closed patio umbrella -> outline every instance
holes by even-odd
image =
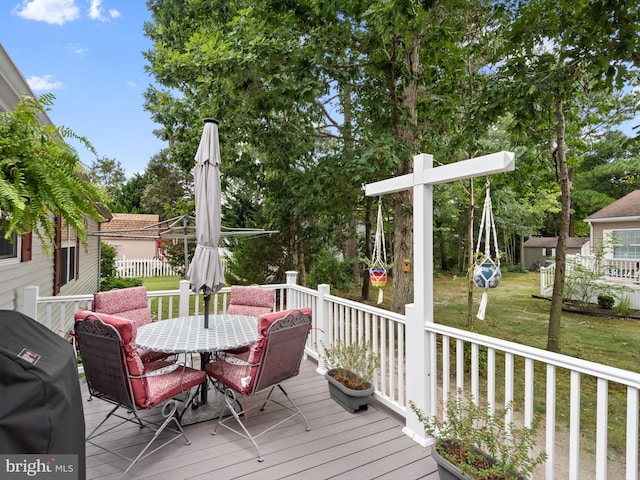
[[[195,157],[196,164],[194,173],[195,187],[196,235],[197,246],[187,274],[190,282],[190,288],[195,292],[203,292],[205,305],[204,312],[205,328],[208,328],[209,314],[209,302],[211,294],[220,290],[224,285],[224,272],[218,248],[221,226],[221,198],[220,175],[219,169],[221,160],[220,153],[218,131],[218,121],[206,117],[200,142]]]

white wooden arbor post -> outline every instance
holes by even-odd
[[[407,190],[413,188],[413,236],[414,303],[406,306],[406,360],[408,368],[406,368],[406,399],[412,401],[429,416],[435,415],[437,398],[432,379],[436,378],[433,370],[431,344],[424,330],[425,323],[434,323],[433,308],[433,185],[515,170],[514,153],[504,151],[434,168],[432,155],[420,154],[414,157],[413,173],[381,181],[366,185],[365,192],[367,196],[375,196]],[[427,438],[422,425],[414,414],[408,410],[403,431],[424,446],[433,442]]]

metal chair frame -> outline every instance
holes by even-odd
[[[124,478],[133,466],[138,462],[179,438],[184,437],[186,446],[191,443],[187,437],[178,419],[178,399],[174,397],[165,400],[155,406],[162,406],[161,414],[164,420],[158,421],[140,417],[139,412],[148,411],[155,407],[141,408],[136,403],[131,379],[136,379],[166,374],[179,368],[186,369],[184,365],[174,363],[138,376],[131,374],[126,359],[122,338],[114,326],[106,324],[97,315],[89,315],[83,320],[76,321],[75,328],[81,358],[90,395],[89,402],[95,397],[114,405],[104,419],[86,437],[86,442],[131,462],[121,477]],[[154,431],[154,435],[145,445],[136,457],[132,458],[94,442],[94,439],[128,422],[133,423],[142,428],[147,427]],[[173,436],[153,449],[149,449],[163,431],[173,432]],[[193,397],[189,392],[190,388],[184,391],[187,397],[183,400],[187,408]],[[102,428],[111,417],[121,419],[117,424]],[[116,412],[121,408],[126,409],[126,415]]]
[[[311,325],[311,314],[297,311],[283,312],[283,317],[273,322],[268,329],[264,339],[264,348],[259,360],[253,365],[238,357],[221,357],[217,362],[227,362],[231,365],[257,366],[256,374],[249,389],[242,393],[225,383],[223,378],[212,378],[217,389],[224,394],[225,406],[212,433],[216,435],[221,426],[251,441],[257,452],[257,459],[259,463],[264,460],[256,439],[287,421],[299,415],[303,419],[306,432],[311,429],[307,419],[282,386],[282,382],[298,374],[299,369],[304,353],[306,341]],[[256,410],[264,411],[269,402],[274,403],[290,411],[291,414],[258,433],[252,435],[245,424],[250,412]],[[261,405],[247,408],[246,402],[240,402],[239,395],[245,400],[247,395],[255,395],[266,390],[270,391]],[[281,402],[272,396],[276,388],[286,397],[286,403]],[[283,364],[279,355],[285,349],[287,353],[288,364]],[[228,424],[234,421],[238,423],[240,430]],[[235,409],[238,404],[241,409]],[[228,410],[231,415],[226,415]]]

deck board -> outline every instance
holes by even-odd
[[[216,420],[197,423],[183,427],[192,445],[185,445],[181,438],[136,464],[125,478],[129,480],[162,479],[190,480],[219,479],[265,480],[276,479],[342,479],[346,480],[393,479],[411,480],[415,479],[438,480],[436,465],[430,454],[430,449],[421,446],[402,433],[403,424],[398,417],[374,402],[364,411],[352,415],[330,399],[326,380],[315,372],[315,363],[304,360],[300,375],[285,382],[284,387],[308,419],[311,429],[307,432],[301,419],[297,417],[260,436],[258,440],[265,462],[257,462],[255,449],[251,443],[230,431],[221,428],[215,436],[211,434]],[[87,445],[87,480],[119,480],[128,465],[127,461],[91,445]],[[134,425],[124,425],[104,435],[99,441],[127,455],[137,452],[152,433],[147,429],[141,430]],[[85,420],[88,432],[102,420],[112,406],[100,400],[84,401]],[[276,423],[284,414],[283,409],[274,405],[261,414],[256,413],[249,418],[250,429],[262,430],[267,425]],[[83,397],[88,398],[86,386],[83,386]]]

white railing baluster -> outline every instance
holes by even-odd
[[[505,392],[504,405],[506,406],[514,401],[514,355],[511,353],[505,353]],[[507,410],[505,417],[505,423],[508,424],[513,421],[513,408]]]
[[[525,381],[524,392],[524,426],[529,427],[532,425],[534,416],[534,361],[529,358],[525,358],[525,368],[524,377]]]
[[[546,381],[546,433],[545,450],[547,454],[547,459],[545,471],[545,480],[553,480],[555,477],[554,469],[555,463],[555,439],[556,417],[556,369],[555,365],[547,364]]]
[[[569,480],[578,480],[579,476],[580,456],[580,445],[581,435],[580,430],[581,408],[581,397],[580,393],[581,387],[581,377],[580,372],[572,371],[570,383],[570,423],[569,462]]]
[[[627,401],[626,446],[626,476],[627,480],[638,480],[638,451],[639,443],[638,439],[639,429],[639,392],[638,388],[628,386],[627,389]]]
[[[456,343],[456,391],[463,390],[464,388],[464,341],[457,338]]]
[[[608,436],[608,382],[606,379],[598,378],[597,383],[597,403],[596,410],[597,414],[596,427],[596,478],[603,480],[607,480],[607,458]]]
[[[443,402],[447,402],[451,388],[450,383],[450,337],[443,334],[442,339],[442,396]],[[436,338],[436,334],[432,333],[432,338]],[[434,365],[438,365],[435,362]]]
[[[487,402],[489,406],[491,413],[495,412],[495,401],[496,379],[496,353],[494,348],[488,348],[487,355]]]
[[[479,348],[477,343],[472,343],[471,346],[471,394],[477,403],[480,399],[479,394],[479,371],[478,373],[479,365]]]

